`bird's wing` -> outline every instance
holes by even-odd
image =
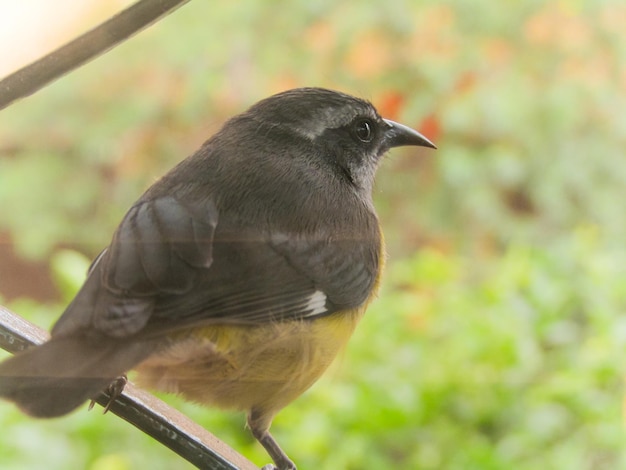
[[[118,229],[111,245],[94,263],[86,283],[53,330],[53,335],[88,328],[116,337],[132,335],[143,330],[160,331],[201,323],[228,323],[251,324],[294,319],[305,319],[332,313],[339,309],[355,307],[364,302],[372,288],[378,268],[378,246],[375,240],[334,239],[324,235],[306,237],[299,235],[257,233],[252,230],[220,229],[217,210],[211,202],[191,204],[182,202],[171,196],[140,202],[131,209]]]
[[[194,288],[200,270],[210,268],[212,261],[213,237],[217,223],[217,211],[211,202],[203,204],[184,204],[172,196],[137,202],[128,212],[117,230],[110,246],[101,253],[91,265],[86,282],[52,330],[52,336],[71,334],[76,331],[94,330],[115,337],[123,337],[139,332],[152,317],[158,297],[164,295],[184,295]]]

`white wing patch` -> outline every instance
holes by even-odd
[[[325,307],[327,296],[322,291],[316,290],[309,298],[305,309],[309,311],[305,316],[308,317],[319,315],[325,313],[327,310],[326,305]]]

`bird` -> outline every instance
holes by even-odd
[[[275,463],[263,468],[294,470],[296,466],[268,430],[275,415],[315,383],[346,344],[371,301],[376,297],[385,259],[384,242],[372,195],[376,171],[387,150],[401,146],[437,147],[416,130],[380,116],[371,102],[327,88],[296,88],[267,97],[226,122],[220,130],[155,183],[129,208],[108,245],[92,262],[84,284],[53,327],[50,340],[0,363],[0,395],[32,417],[58,417],[74,410],[128,371],[135,369],[139,386],[174,393],[197,403],[246,412],[249,430]]]

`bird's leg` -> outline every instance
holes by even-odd
[[[261,470],[296,470],[295,464],[289,458],[269,432],[269,423],[267,417],[258,411],[252,410],[248,416],[248,426],[252,434],[255,438],[265,449],[276,465],[265,465]]]
[[[262,468],[265,470],[296,470],[296,466],[294,464],[280,447],[268,430],[257,432],[251,428],[252,434],[261,444],[266,450],[276,465],[275,467],[272,465],[267,465]]]
[[[109,400],[106,405],[102,413],[105,414],[109,411],[110,407],[115,401],[122,393],[128,381],[127,375],[123,374],[112,381],[108,386],[105,391],[109,396]],[[96,401],[92,399],[89,405],[88,410],[92,409],[96,402]]]

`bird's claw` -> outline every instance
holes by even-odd
[[[280,468],[278,467],[274,464],[267,464],[263,466],[260,470],[296,470],[296,467],[290,462],[287,467]]]
[[[111,406],[115,401],[122,393],[125,387],[128,382],[127,376],[125,374],[118,377],[109,384],[105,391],[109,395],[109,399],[105,407],[104,406],[103,414],[106,414],[109,410]],[[91,410],[94,406],[96,401],[92,399],[87,410]]]

